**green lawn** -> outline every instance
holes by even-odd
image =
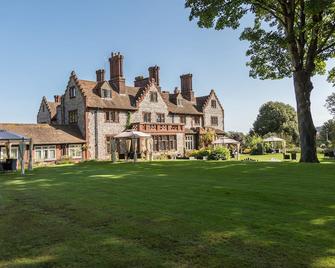
[[[15,174],[0,174],[0,267],[335,267],[335,163],[310,164],[258,162],[162,161],[164,162],[118,164],[90,162],[71,166],[59,166],[36,169],[24,179]]]

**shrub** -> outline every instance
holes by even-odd
[[[251,149],[250,148],[246,148],[243,150],[243,154],[250,154],[251,153]]]
[[[262,143],[257,143],[256,147],[254,147],[251,151],[251,155],[263,155],[264,153],[264,147]]]
[[[228,149],[224,147],[220,147],[211,151],[211,152],[208,157],[209,160],[229,160],[230,158],[230,153],[229,149]]]
[[[205,148],[198,150],[194,150],[188,153],[189,158],[190,157],[194,157],[198,159],[203,159],[203,157],[207,157],[211,154],[211,150],[206,148]]]

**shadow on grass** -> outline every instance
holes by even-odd
[[[334,196],[335,184],[333,177],[335,165],[310,165],[287,163],[268,163],[180,161],[133,164],[129,163],[91,162],[70,166],[59,166],[37,169],[23,178],[15,174],[0,176],[0,267],[58,267],[139,266],[158,267],[162,266],[213,267],[306,267],[310,266],[331,267],[335,266],[335,237],[334,224],[335,200]]]

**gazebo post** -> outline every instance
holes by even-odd
[[[133,160],[135,164],[137,161],[137,139],[135,138],[132,139],[134,148],[134,153]]]
[[[25,142],[24,138],[23,138],[20,143],[19,146],[19,153],[20,161],[21,171],[21,175],[24,176],[25,174],[25,165],[24,161],[25,147]]]
[[[111,146],[112,158],[112,162],[115,163],[116,161],[116,151],[115,153],[116,149],[116,143],[115,139],[112,139]]]
[[[150,146],[149,145],[150,149],[150,161],[153,161],[153,138],[151,137],[149,142]]]
[[[30,139],[29,144],[29,160],[28,169],[30,172],[33,168],[33,156],[32,158],[33,154],[33,143],[32,139]]]
[[[11,157],[11,143],[9,140],[8,143],[7,142],[6,147],[7,159],[10,159]]]

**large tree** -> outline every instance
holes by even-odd
[[[292,106],[279,102],[271,102],[271,101],[262,105],[260,109],[256,120],[253,125],[253,130],[257,135],[263,136],[269,133],[276,133],[283,137],[287,138],[292,142],[296,143],[298,139],[298,128],[297,117],[296,112]]]
[[[316,151],[316,132],[311,113],[311,102],[310,97],[313,87],[311,79],[315,74],[325,74],[327,60],[335,57],[335,0],[186,0],[186,7],[191,8],[190,19],[198,19],[198,26],[209,28],[213,27],[217,30],[228,28],[238,29],[241,19],[247,15],[252,15],[253,25],[244,29],[240,39],[250,41],[250,46],[246,54],[251,58],[247,64],[250,68],[250,76],[254,78],[267,79],[281,79],[285,77],[293,77],[297,108],[301,149],[301,162],[318,162]],[[335,68],[330,71],[329,81],[335,79]]]

